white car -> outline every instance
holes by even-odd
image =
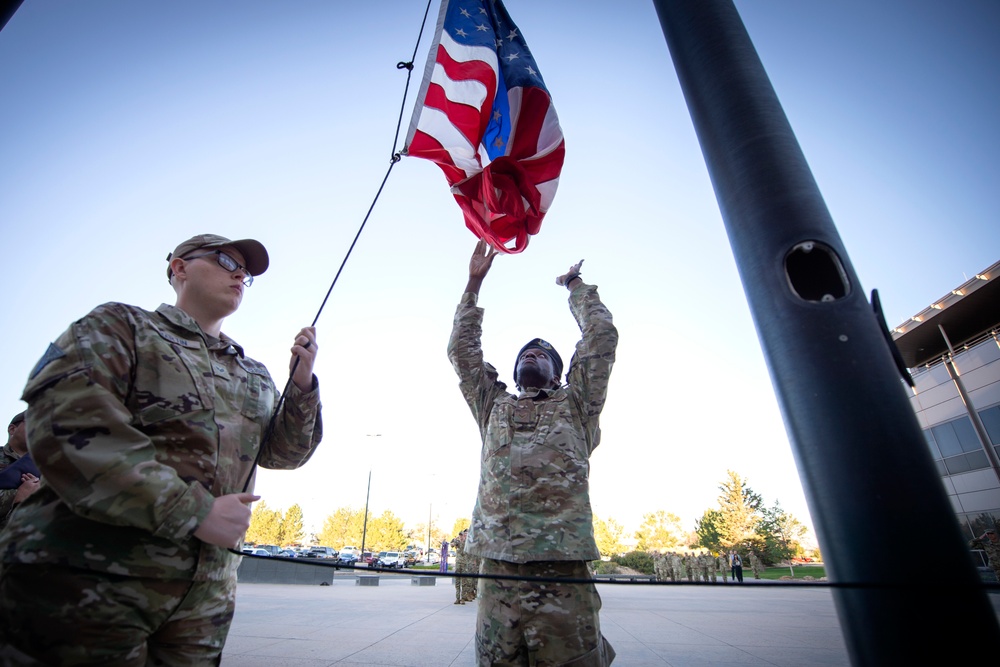
[[[403,569],[406,565],[406,559],[404,553],[393,551],[388,551],[384,556],[380,557],[379,562],[380,567],[387,568],[396,568]]]

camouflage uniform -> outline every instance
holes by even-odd
[[[585,667],[610,665],[615,656],[614,650],[600,632],[599,615],[601,600],[594,584],[565,584],[485,578],[480,580],[480,598],[478,611],[476,640],[477,662],[478,667],[528,665],[539,667],[566,665]],[[536,577],[590,579],[588,564],[582,561],[554,561],[519,564],[486,558],[482,562],[482,574],[531,579]]]
[[[125,304],[103,304],[72,325],[46,353],[30,377],[22,398],[28,403],[29,449],[44,478],[44,485],[15,512],[0,539],[0,624],[23,650],[49,650],[37,657],[50,664],[146,664],[147,637],[150,662],[217,662],[232,617],[238,555],[195,539],[193,533],[208,514],[215,497],[240,492],[254,469],[254,461],[279,392],[263,365],[245,356],[241,347],[223,334],[219,340],[205,335],[192,317],[172,305],[161,305],[154,314]],[[303,393],[292,383],[258,464],[267,468],[292,469],[306,462],[320,441],[322,430],[316,377],[311,392]],[[184,619],[168,628],[200,639],[204,653],[155,653],[177,638],[156,624],[166,621],[165,608]],[[104,632],[114,624],[121,631],[109,636],[123,644],[106,643]],[[101,648],[95,647],[94,631],[101,637]],[[53,634],[52,627],[63,627],[65,634]],[[197,608],[184,608],[200,598]]]
[[[663,554],[655,553],[653,556],[654,571],[657,581],[665,581],[668,579],[672,579],[672,575],[668,561],[668,557]]]
[[[596,287],[581,282],[569,294],[570,307],[583,334],[570,365],[567,385],[552,389],[526,391],[517,396],[507,392],[494,367],[484,362],[481,347],[483,310],[477,307],[475,293],[464,293],[456,312],[448,355],[460,379],[460,388],[480,428],[483,445],[479,490],[466,545],[470,554],[483,557],[483,571],[541,572],[566,568],[588,578],[586,562],[600,558],[594,537],[588,487],[589,457],[600,441],[599,416],[604,404],[618,336],[611,315],[599,298]],[[544,629],[544,623],[564,624],[554,613],[535,614],[537,604],[526,604],[523,597],[538,586],[484,584],[480,592],[477,650],[481,664],[511,659],[527,664],[529,651],[539,665],[556,665],[580,658],[574,665],[585,667],[609,664],[615,653],[601,635],[597,615],[601,601],[593,585],[544,586],[568,606],[567,612],[587,634],[578,646],[546,644],[546,637],[557,637]],[[496,615],[498,604],[519,589],[522,602],[517,618]],[[496,623],[502,617],[510,624]]]
[[[479,573],[479,559],[468,553],[464,547],[465,538],[461,535],[452,540],[451,545],[455,552],[455,574]],[[455,577],[454,582],[456,590],[456,604],[461,604],[475,600],[477,592],[477,579],[462,577]]]
[[[724,553],[720,553],[716,559],[716,569],[721,570],[723,583],[728,583],[728,576],[730,568],[728,559]]]
[[[669,555],[671,571],[671,579],[674,581],[679,581],[682,576],[682,564],[680,555],[676,553],[672,552]]]
[[[18,490],[17,488],[0,490],[0,529],[4,526],[14,508],[14,498]],[[0,470],[5,469],[17,461],[21,457],[9,444],[5,444],[0,450]]]
[[[760,579],[763,566],[761,562],[754,551],[749,551],[748,556],[750,562],[753,575],[755,579]]]

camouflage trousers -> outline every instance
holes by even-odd
[[[600,632],[599,612],[602,602],[594,584],[541,583],[526,581],[480,579],[476,642],[478,667],[603,667],[610,665],[616,653]],[[538,577],[564,579],[590,579],[591,575],[584,561],[553,561],[518,564],[483,558],[481,569],[482,574],[524,577]]]
[[[153,665],[218,665],[235,609],[236,579],[203,582],[134,578],[46,565],[5,565],[0,573],[0,665],[112,665],[126,667]]]
[[[464,577],[455,577],[454,582],[456,593],[456,604],[463,604],[466,602],[470,602],[476,599],[478,583],[476,579]],[[457,558],[455,574],[463,573],[467,574],[478,573],[478,559],[474,558],[463,561]]]

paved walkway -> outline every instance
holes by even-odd
[[[477,604],[455,605],[452,580],[439,579],[434,586],[413,586],[410,573],[381,575],[378,586],[357,586],[353,574],[337,574],[332,586],[318,586],[240,583],[237,594],[237,612],[222,659],[222,667],[318,667],[334,665],[465,667],[474,665],[473,639]],[[602,630],[617,652],[616,667],[737,665],[752,666],[850,666],[830,590],[822,588],[775,585],[750,579],[742,585],[658,586],[600,585]]]

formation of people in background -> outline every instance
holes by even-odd
[[[734,549],[727,553],[713,555],[705,550],[698,554],[670,552],[653,554],[654,573],[658,581],[681,581],[717,583],[720,575],[723,583],[728,583],[730,573],[735,583],[743,583],[742,558]],[[753,571],[755,579],[760,579],[764,568],[754,551],[748,550],[748,558],[757,564]]]
[[[269,257],[262,243],[203,234],[181,242],[167,258],[166,276],[176,295],[175,305],[163,304],[153,312],[122,303],[102,304],[74,323],[47,350],[30,373],[22,398],[27,404],[26,419],[12,421],[7,448],[16,459],[24,456],[24,432],[42,481],[36,490],[16,491],[11,501],[18,505],[0,536],[0,662],[7,664],[83,665],[218,664],[234,612],[239,546],[251,519],[250,503],[259,498],[249,491],[256,467],[291,469],[303,465],[319,445],[322,433],[318,381],[312,371],[317,351],[315,329],[300,329],[291,348],[291,380],[277,416],[271,421],[280,394],[266,368],[246,355],[241,345],[221,331],[224,320],[239,308],[246,288],[268,268]]]

